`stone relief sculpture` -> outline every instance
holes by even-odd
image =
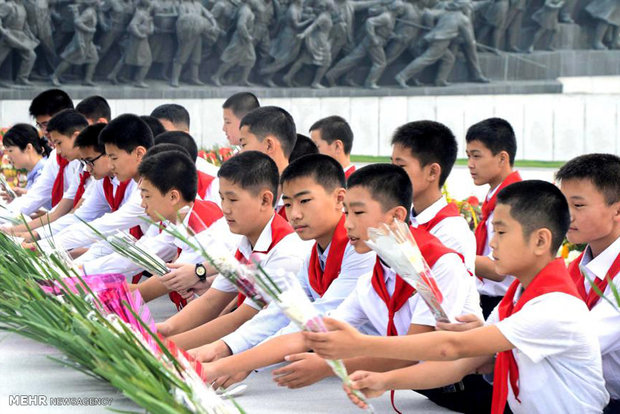
[[[376,89],[383,85],[407,87],[421,85],[430,80],[435,86],[445,86],[455,79],[482,82],[489,82],[482,69],[491,70],[507,58],[544,69],[544,61],[532,61],[533,57],[557,48],[604,50],[620,48],[620,1],[615,0],[184,0],[5,0],[0,3],[0,63],[4,68],[2,88],[12,85],[30,86],[31,81],[50,79],[55,86],[64,82],[94,85],[95,78],[106,84],[129,83],[135,87],[147,88],[149,79],[169,81],[171,86],[178,87],[182,79],[195,86],[246,85],[326,87],[350,86]]]

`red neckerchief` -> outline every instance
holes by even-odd
[[[346,230],[344,226],[345,218],[344,213],[336,226],[330,245],[328,255],[325,265],[324,271],[321,268],[318,252],[318,242],[314,245],[311,253],[308,271],[308,277],[309,283],[313,290],[322,297],[333,281],[339,276],[343,259],[344,253],[349,241]]]
[[[517,290],[521,285],[519,280],[514,280],[498,307],[499,322],[521,310],[527,302],[539,296],[549,293],[558,292],[567,294],[581,299],[564,263],[563,259],[555,259],[542,269],[534,278],[514,305],[514,297]],[[493,387],[492,414],[503,414],[508,394],[508,378],[515,397],[519,401],[519,388],[518,384],[519,374],[518,366],[511,350],[498,353],[495,363]]]
[[[271,243],[266,251],[253,251],[253,253],[268,253],[274,247],[284,238],[288,235],[294,232],[293,228],[287,221],[278,214],[274,214],[271,224]],[[239,249],[236,250],[235,257],[241,264],[250,264],[249,260],[245,258]],[[245,299],[245,295],[239,293],[237,301],[237,305],[239,308]]]
[[[201,171],[197,171],[197,178],[198,176],[197,185],[197,194],[201,199],[205,199],[206,194],[212,183],[216,178]]]
[[[75,208],[78,204],[82,197],[85,191],[86,182],[90,177],[90,173],[87,171],[83,171],[80,175],[80,182],[73,201],[73,208]]]
[[[282,206],[276,207],[276,213],[284,219],[284,220],[288,221],[286,213],[286,210],[284,205],[280,205]]]
[[[481,209],[482,217],[475,230],[475,236],[477,249],[476,252],[477,255],[483,255],[485,247],[487,243],[487,222],[489,217],[496,207],[497,195],[502,189],[511,184],[522,181],[518,171],[514,171],[506,177],[499,187],[495,190],[493,195],[489,200],[485,199]]]
[[[223,213],[218,205],[210,201],[200,200],[196,199],[193,205],[188,222],[188,228],[192,230],[196,234],[200,233],[212,225],[216,221],[222,217]]]
[[[348,180],[351,175],[356,171],[356,169],[355,165],[350,165],[349,168],[344,171],[346,180]]]
[[[374,290],[385,304],[388,311],[388,323],[386,331],[387,336],[397,336],[398,332],[394,322],[394,316],[416,291],[412,286],[407,283],[398,275],[396,275],[395,288],[391,298],[388,292],[382,267],[379,258],[377,257],[371,281]],[[410,226],[410,230],[416,241],[422,255],[427,262],[429,267],[433,267],[439,258],[446,254],[453,253],[458,254],[462,260],[462,255],[444,246],[437,238],[421,228],[414,228]],[[394,390],[391,390],[390,396],[393,409],[399,414],[402,413],[395,407],[394,394]],[[432,279],[431,281],[432,287],[440,293],[438,288]]]
[[[586,283],[585,276],[581,271],[579,267],[584,254],[583,251],[576,259],[571,262],[568,268],[569,273],[581,297],[586,303],[590,311],[597,304],[600,298],[595,289],[591,287],[588,293],[586,293],[585,284]],[[610,267],[603,279],[596,277],[593,284],[604,294],[605,291],[610,281],[613,281],[620,271],[620,255],[618,255]]]
[[[454,202],[450,202],[445,206],[430,220],[426,223],[422,224],[418,224],[417,227],[425,230],[430,232],[436,225],[446,218],[451,217],[456,217],[460,216],[458,208]]]
[[[51,196],[51,202],[53,208],[60,202],[64,193],[64,172],[66,167],[69,163],[69,161],[62,157],[57,153],[56,158],[59,168],[57,175],[53,184]]]
[[[104,195],[110,207],[112,212],[117,211],[121,205],[125,195],[126,189],[130,182],[130,180],[122,181],[114,193],[114,186],[110,177],[106,176],[103,180],[103,185]]]

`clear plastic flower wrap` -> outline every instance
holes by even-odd
[[[396,220],[389,226],[384,223],[378,228],[368,228],[369,240],[365,243],[406,282],[414,288],[428,306],[438,322],[449,322],[449,318],[441,305],[443,297],[433,277],[432,272],[421,252],[407,224]]]

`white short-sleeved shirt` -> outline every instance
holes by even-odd
[[[218,172],[220,168],[207,161],[203,158],[198,156],[195,163],[197,170],[212,176],[217,177]]]
[[[463,255],[467,267],[473,274],[475,269],[476,245],[476,241],[474,235],[466,221],[461,215],[453,217],[446,217],[434,226],[429,232],[436,237],[447,247],[454,250]],[[420,225],[426,224],[434,218],[448,204],[444,195],[430,206],[415,216],[411,216],[411,225],[416,228]]]
[[[600,343],[602,357],[603,371],[607,389],[611,395],[612,399],[620,399],[620,312],[616,306],[601,298],[590,311],[595,329]],[[614,241],[610,246],[593,259],[590,248],[587,248],[581,262],[581,267],[592,281],[599,279],[604,279],[612,264],[620,253],[620,238]],[[604,294],[612,303],[616,303],[611,286],[606,287]],[[620,292],[620,274],[613,279],[613,284]],[[586,292],[590,292],[591,286],[587,277],[584,281]]]
[[[28,191],[25,195],[14,200],[8,205],[8,209],[17,214],[22,213],[25,215],[29,215],[35,212],[40,208],[51,204],[52,190],[60,168],[57,161],[56,150],[53,150],[45,163],[43,170],[33,186]],[[68,163],[64,170],[63,179],[63,198],[73,199],[79,182],[79,176],[80,162],[75,160]]]
[[[284,274],[292,273],[297,274],[303,263],[304,258],[308,253],[313,243],[302,241],[297,234],[293,232],[283,238],[264,255],[261,264],[266,271],[274,277],[274,281],[278,283],[277,271],[280,269],[284,270]],[[238,246],[239,251],[248,261],[254,251],[259,252],[267,251],[272,242],[272,231],[271,226],[275,213],[261,233],[254,247],[252,247],[248,238],[243,235]],[[235,285],[223,276],[218,275],[213,282],[211,288],[230,293],[238,291]],[[251,299],[246,298],[244,303],[260,311],[259,305],[255,304]]]
[[[514,276],[507,275],[502,282],[498,282],[487,279],[481,280],[477,278],[477,288],[481,296],[482,295],[498,297],[503,297],[512,283],[515,279]],[[494,235],[494,228],[492,221],[494,216],[493,212],[491,212],[486,223],[487,229],[487,240],[483,252],[483,256],[487,256],[493,260],[492,255],[492,250],[489,245],[490,242]],[[487,193],[487,202],[492,197],[499,187],[499,186]]]
[[[363,254],[356,253],[354,247],[348,244],[344,252],[339,275],[330,285],[322,297],[312,288],[309,282],[308,273],[311,251],[307,255],[297,276],[304,290],[318,311],[322,314],[334,309],[353,291],[360,276],[369,272],[374,265],[376,256],[374,252]],[[222,339],[229,347],[233,353],[239,353],[275,336],[298,331],[297,327],[283,314],[275,304],[271,303],[268,307],[262,310],[250,320],[245,323],[236,330]],[[326,249],[318,255],[321,266],[323,270],[331,247],[331,242]]]
[[[527,302],[522,309],[501,321],[499,321],[497,306],[487,320],[487,324],[495,324],[505,338],[516,347],[512,351],[519,369],[519,395],[520,403],[516,400],[509,381],[508,404],[514,414],[585,413],[601,413],[609,398],[603,378],[600,351],[591,316],[584,302],[580,299],[564,293],[554,292],[539,296]],[[515,295],[515,303],[521,295]]]
[[[457,254],[449,253],[440,257],[432,267],[431,270],[443,297],[442,307],[452,321],[456,316],[468,313],[476,314],[482,320],[482,312],[480,308],[478,295],[473,278],[468,272],[462,260]],[[359,278],[355,290],[331,313],[332,317],[345,321],[359,329],[373,335],[386,335],[389,318],[386,305],[373,288],[372,283],[372,271]],[[436,322],[429,308],[419,295],[415,294],[394,314],[394,323],[399,335],[405,335],[409,330],[411,324],[435,326]],[[392,295],[395,289],[396,275],[393,270],[381,263],[388,293]]]

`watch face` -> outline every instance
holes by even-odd
[[[196,274],[199,276],[204,276],[206,274],[206,270],[204,266],[202,265],[198,265],[196,268]]]

